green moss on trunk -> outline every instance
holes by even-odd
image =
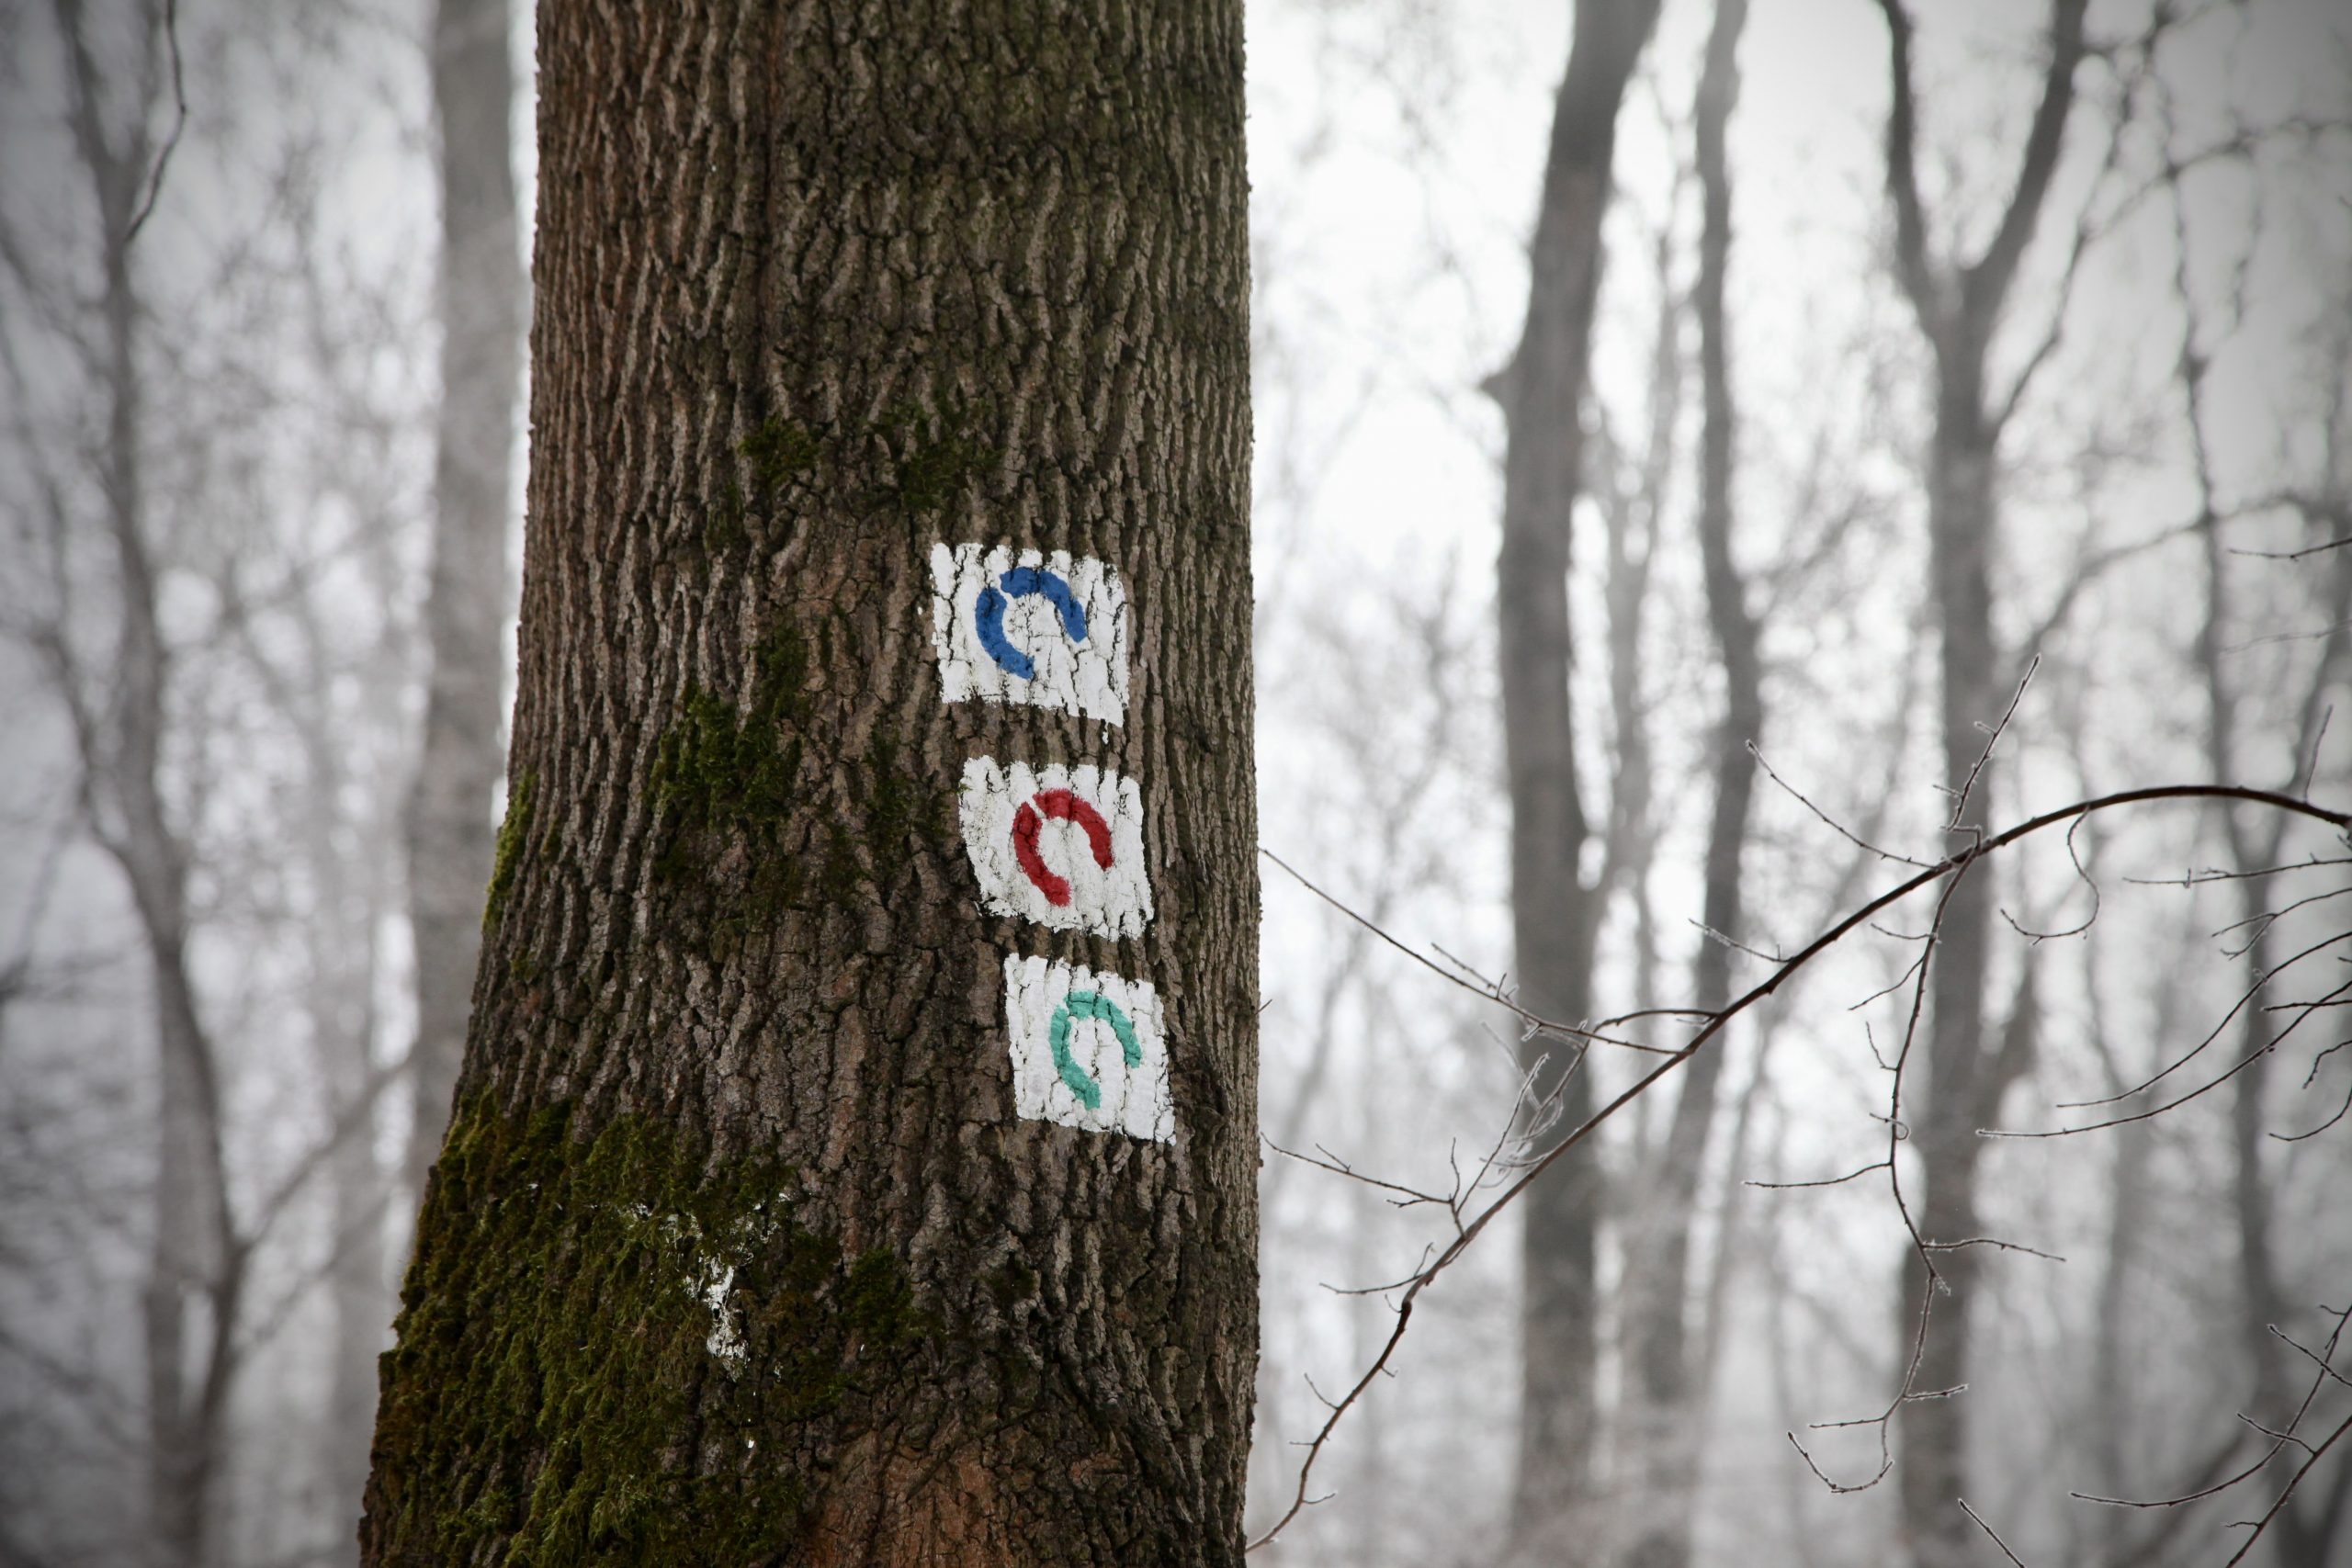
[[[797,627],[787,621],[772,629],[758,648],[751,705],[741,714],[729,697],[695,685],[687,689],[678,716],[662,740],[652,778],[653,800],[664,811],[664,836],[653,867],[658,880],[675,887],[701,883],[727,843],[739,843],[748,853],[748,869],[735,906],[746,919],[762,919],[797,902],[805,882],[800,859],[778,840],[799,790],[808,716],[808,648]]]
[[[911,23],[900,7],[541,6],[541,147],[528,548],[514,716],[514,767],[537,773],[474,997],[457,1138],[422,1226],[401,1348],[387,1364],[366,1562],[806,1562],[812,1568],[1237,1568],[1254,1372],[1256,896],[1250,750],[1247,253],[1240,5],[1177,0],[1057,9],[992,0]],[[961,543],[1103,559],[1128,590],[1114,648],[1133,679],[1117,725],[1024,703],[944,702],[931,550]],[[955,807],[963,765],[979,756],[1116,771],[1149,803],[1141,859],[1158,913],[1139,936],[1036,928],[981,907]],[[1172,1144],[1024,1119],[1012,1073],[1001,967],[1013,954],[1076,963],[1157,987],[1170,1045]]]
[[[536,771],[526,768],[517,774],[495,842],[492,874],[485,899],[483,929],[486,933],[495,928],[513,886],[516,870],[525,847],[533,814],[537,780]]]
[[[567,1104],[516,1119],[477,1099],[460,1111],[432,1183],[394,1351],[386,1355],[376,1458],[379,1473],[433,1479],[431,1491],[386,1488],[377,1523],[411,1548],[403,1562],[557,1564],[597,1561],[750,1564],[780,1560],[801,1536],[817,1483],[777,1426],[823,1421],[936,1332],[895,1256],[879,1250],[847,1259],[836,1241],[794,1222],[786,1167],[756,1160],[713,1171],[691,1142],[641,1116],[624,1115],[583,1137]]]
[[[887,736],[875,738],[865,762],[853,765],[848,795],[834,803],[821,845],[808,847],[785,836],[812,796],[833,786],[823,768],[804,771],[812,706],[810,647],[797,626],[786,622],[771,630],[757,648],[752,702],[741,712],[725,696],[693,685],[660,747],[652,779],[653,798],[664,812],[663,837],[654,865],[657,879],[678,894],[725,893],[707,925],[718,949],[814,896],[828,907],[846,907],[869,885],[878,896],[901,874],[918,847],[940,848],[952,815],[952,795],[937,777]],[[826,662],[831,626],[820,625],[817,664]]]

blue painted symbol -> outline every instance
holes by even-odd
[[[977,629],[983,648],[1001,669],[1021,679],[1032,679],[1036,671],[1032,658],[1006,638],[1003,625],[1008,598],[1039,595],[1046,599],[1058,615],[1065,634],[1072,643],[1084,642],[1088,631],[1085,615],[1067,581],[1056,573],[1037,568],[1017,567],[1002,574],[999,585],[984,587],[978,598],[975,613]]]
[[[1089,1111],[1100,1109],[1101,1089],[1096,1078],[1077,1063],[1070,1051],[1070,1035],[1076,1021],[1100,1021],[1108,1024],[1115,1035],[1128,1068],[1141,1066],[1142,1049],[1127,1014],[1114,1002],[1097,991],[1071,991],[1054,1014],[1048,1030],[1051,1051],[1059,1077]]]

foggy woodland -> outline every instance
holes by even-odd
[[[1063,6],[680,6],[676,28],[503,0],[0,0],[0,1568],[578,1561],[2170,1568],[2352,1564],[2352,15],[2326,0],[1109,0]],[[1010,913],[973,944],[950,751],[1014,737],[1144,779],[1154,934],[1055,938],[1054,962],[1151,965],[1170,1000],[1174,1140],[1110,1130],[968,1134],[1008,1098],[995,953],[1028,950]],[[1141,606],[1129,728],[937,709],[920,549],[968,538],[1121,559]],[[892,310],[1030,265],[1054,284],[978,299],[1057,353],[1053,379],[956,355],[956,309],[918,361]],[[798,1217],[719,1242],[707,1173],[770,1134]],[[955,1252],[1035,1187],[1098,1201],[1102,1244]],[[631,1207],[587,1154],[681,1106],[701,1142],[630,1145],[617,1169],[682,1171],[694,1197]],[[524,1378],[491,1359],[536,1289],[571,1304]],[[976,1111],[923,1108],[940,1041],[975,1050]],[[998,1355],[1034,1341],[1046,1391],[991,1427]],[[898,84],[903,138],[831,121],[858,83]],[[727,209],[770,135],[808,192]],[[838,1129],[887,1107],[903,1160],[969,1158],[908,1175]],[[763,1395],[741,1368],[779,1343],[815,1383]],[[826,396],[874,411],[855,437],[793,412]],[[934,833],[897,759],[947,773]],[[991,126],[1069,179],[1007,175]],[[623,974],[622,1022],[571,1008]]]

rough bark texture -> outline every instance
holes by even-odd
[[[1521,342],[1497,385],[1508,427],[1498,600],[1500,675],[1511,813],[1511,901],[1520,1001],[1534,1012],[1573,1023],[1588,1010],[1593,901],[1578,869],[1588,825],[1577,789],[1568,677],[1572,650],[1566,583],[1573,508],[1581,483],[1584,441],[1579,423],[1601,262],[1600,224],[1610,197],[1616,117],[1627,78],[1657,19],[1657,0],[1598,0],[1577,6],[1570,60],[1557,101],[1531,259],[1530,306]],[[1594,1247],[1601,1190],[1597,1155],[1577,1151],[1561,1158],[1524,1197],[1521,1443],[1512,1508],[1514,1549],[1526,1555],[1566,1551],[1574,1511],[1589,1492],[1597,1371]],[[1587,1079],[1570,1072],[1577,1054],[1558,1039],[1531,1038],[1521,1048],[1538,1095],[1558,1094],[1559,1130],[1577,1125],[1590,1111]]]
[[[1736,431],[1724,298],[1732,232],[1725,133],[1737,91],[1736,49],[1747,13],[1746,0],[1718,0],[1697,96],[1696,139],[1704,219],[1693,305],[1699,324],[1703,415],[1698,527],[1710,623],[1723,664],[1726,705],[1714,738],[1714,797],[1703,870],[1703,923],[1709,931],[1737,939],[1743,923],[1741,865],[1756,768],[1751,744],[1760,741],[1763,717],[1757,629],[1734,558],[1732,493]],[[1690,1242],[1702,1166],[1713,1124],[1724,1054],[1719,1043],[1687,1063],[1665,1141],[1641,1195],[1645,1218],[1629,1240],[1623,1320],[1629,1340],[1628,1427],[1641,1471],[1640,1510],[1624,1561],[1634,1568],[1680,1568],[1690,1561],[1708,1391],[1698,1379],[1698,1302]],[[1694,964],[1693,1005],[1716,1011],[1731,1001],[1731,948],[1711,940],[1701,943]]]
[[[514,753],[457,1116],[430,1187],[384,1387],[362,1548],[372,1564],[536,1562],[1096,1564],[1237,1562],[1255,1343],[1255,929],[1248,531],[1247,276],[1239,5],[1183,0],[888,7],[716,1],[646,8],[544,7],[530,498]],[[933,542],[974,540],[1102,557],[1126,581],[1133,696],[1118,727],[1033,707],[941,701],[926,557]],[[1111,766],[1141,784],[1155,917],[1140,936],[1106,939],[984,914],[954,807],[959,769],[975,758]],[[1064,958],[1157,986],[1169,1029],[1175,1127],[1169,1144],[1016,1118],[1004,1021],[1007,955]]]
[[[427,694],[420,758],[406,823],[410,918],[414,944],[417,1032],[412,1057],[413,1114],[405,1171],[412,1201],[420,1193],[447,1124],[479,959],[483,889],[492,865],[494,795],[500,771],[501,635],[508,606],[507,537],[523,320],[516,188],[512,164],[513,72],[508,0],[441,0],[435,8],[430,75],[438,126],[442,228],[437,303],[443,327],[431,568],[424,613]]]
[[[2074,73],[2084,55],[2085,0],[2052,0],[2048,62],[2009,198],[1982,254],[1953,265],[1931,254],[1916,169],[1917,112],[1911,72],[1911,20],[1900,0],[1880,0],[1888,23],[1894,97],[1886,132],[1897,273],[1932,353],[1936,378],[1927,490],[1931,590],[1940,637],[1939,745],[1947,788],[1958,792],[1974,781],[1950,841],[1955,851],[1971,842],[1995,787],[1985,736],[2007,706],[2003,661],[1993,633],[1991,566],[1997,538],[1997,446],[2013,397],[1990,394],[1986,359],[2013,282],[2048,192],[2075,98]],[[1916,1051],[1904,1094],[1920,1173],[1912,1213],[1922,1237],[1944,1244],[1982,1235],[1975,1191],[1981,1137],[2021,1058],[1988,1042],[1984,995],[1991,940],[1992,883],[1982,872],[1961,878],[1944,907],[1933,952],[1923,1072]],[[1921,1568],[1954,1568],[1979,1556],[1981,1538],[1956,1502],[1964,1494],[1970,1401],[1938,1397],[1904,1404],[1898,1417],[1902,1528],[1910,1553]],[[1915,1391],[1941,1391],[1967,1383],[1967,1340],[1982,1248],[1939,1251],[1933,1320],[1912,1376]],[[1929,1281],[1916,1259],[1909,1263],[1898,1331],[1906,1348],[1915,1342]]]

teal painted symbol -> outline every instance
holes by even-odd
[[[1100,1021],[1108,1023],[1119,1043],[1127,1067],[1140,1066],[1143,1052],[1128,1015],[1106,997],[1093,991],[1071,991],[1052,1017],[1049,1031],[1051,1053],[1060,1077],[1089,1111],[1100,1109],[1101,1088],[1097,1080],[1076,1062],[1070,1051],[1070,1036],[1076,1021]]]

